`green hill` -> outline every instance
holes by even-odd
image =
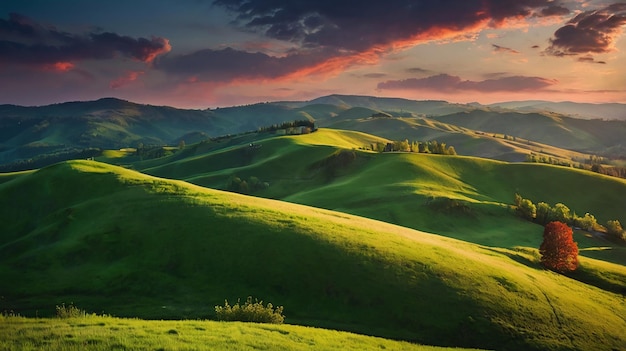
[[[529,139],[506,137],[501,133],[496,135],[438,121],[433,119],[417,118],[357,118],[348,120],[338,121],[324,125],[329,128],[358,131],[373,134],[393,140],[427,141],[434,140],[454,146],[459,154],[467,156],[473,156],[511,162],[524,162],[530,153],[565,160],[583,160],[588,159],[590,155],[528,140]]]
[[[44,349],[49,351],[78,350],[84,351],[115,350],[151,351],[155,350],[198,351],[240,350],[242,351],[264,349],[281,351],[314,350],[319,351],[340,349],[357,351],[382,350],[428,351],[463,350],[456,348],[440,348],[337,331],[291,325],[268,325],[252,323],[203,321],[194,320],[178,321],[160,321],[94,316],[67,319],[7,317],[0,316],[0,322],[3,326],[0,330],[0,350],[37,350]]]
[[[21,175],[0,185],[0,221],[3,225],[0,246],[0,281],[11,283],[0,286],[1,308],[32,315],[69,300],[90,311],[104,311],[115,315],[151,318],[210,317],[212,306],[250,294],[285,306],[288,323],[319,326],[434,345],[508,349],[618,349],[624,345],[626,307],[621,296],[539,268],[533,253],[481,246],[337,212],[203,188],[179,181],[162,179],[92,161],[73,161],[50,166],[34,173]],[[590,276],[609,267],[619,283],[626,276],[625,267],[583,259],[581,263]],[[449,193],[470,191],[460,184]],[[448,158],[447,167],[455,167],[454,158]],[[482,196],[497,196],[496,190]],[[381,158],[386,163],[392,154]]]
[[[363,96],[331,95],[309,101],[264,103],[203,110],[186,110],[163,106],[144,105],[111,98],[85,102],[71,102],[46,106],[30,107],[0,105],[0,171],[11,171],[39,168],[59,161],[71,159],[84,159],[100,155],[102,150],[144,146],[178,145],[181,140],[189,144],[208,138],[254,131],[266,127],[296,120],[314,121],[317,126],[356,130],[398,140],[413,138],[429,140],[436,139],[456,146],[461,154],[510,161],[522,161],[530,151],[547,157],[587,159],[589,155],[577,153],[571,150],[619,159],[626,154],[623,136],[626,131],[626,121],[581,120],[550,112],[521,113],[498,107],[490,107],[473,104],[454,104],[443,101],[415,101],[403,99]],[[598,105],[599,110],[608,109],[618,114],[620,106]],[[484,132],[497,134],[497,138],[489,138]],[[504,135],[513,136],[521,140],[510,140]]]
[[[475,110],[470,112],[464,112],[442,116],[432,117],[442,122],[489,133],[502,133],[566,149],[592,153],[602,153],[607,148],[622,144],[623,137],[626,133],[626,121],[583,120],[550,113],[529,113]]]
[[[180,179],[211,188],[228,189],[234,176],[247,181],[253,177],[269,185],[261,189],[247,191],[253,195],[289,201],[359,215],[485,245],[513,248],[517,246],[538,247],[541,241],[541,226],[519,219],[509,207],[513,202],[514,193],[518,193],[534,202],[563,203],[581,216],[588,212],[594,214],[601,224],[613,218],[626,223],[623,210],[626,206],[626,181],[570,168],[528,163],[507,163],[471,157],[402,153],[374,153],[358,149],[373,143],[386,141],[368,134],[327,129],[321,129],[309,135],[273,137],[255,141],[258,148],[249,148],[250,136],[240,142],[216,143],[187,147],[185,156],[174,156],[135,165],[138,170],[166,178]],[[580,232],[576,237],[581,248],[612,247],[612,250],[588,250],[583,255],[625,264],[626,247]]]

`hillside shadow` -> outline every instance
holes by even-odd
[[[525,253],[522,251],[507,251],[503,249],[498,249],[490,247],[482,246],[483,249],[499,254],[506,256],[513,260],[530,268],[535,269],[543,269],[539,262],[533,260],[524,256],[531,253]]]

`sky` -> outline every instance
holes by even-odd
[[[626,0],[214,0],[0,0],[0,103],[30,106],[113,97],[146,104],[202,109],[283,100],[308,100],[331,94],[347,94],[485,104],[504,101],[535,100],[588,102],[626,102]]]

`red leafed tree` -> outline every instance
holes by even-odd
[[[544,267],[561,273],[575,270],[578,266],[578,250],[577,243],[573,241],[573,233],[571,228],[564,223],[556,221],[547,224],[544,229],[543,240],[539,250],[541,255],[541,262]]]

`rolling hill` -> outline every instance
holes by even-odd
[[[576,118],[587,119],[626,120],[626,105],[618,103],[606,103],[602,104],[582,103],[571,102],[527,101],[515,101],[513,102],[506,102],[489,105],[491,107],[499,107],[524,112],[555,112],[559,114],[572,116]]]
[[[590,153],[600,153],[608,148],[624,148],[623,137],[626,133],[626,121],[616,121],[582,120],[564,116],[541,113],[500,112],[484,111],[473,111],[434,117],[434,119],[445,123],[490,133],[501,133],[566,149]]]
[[[92,161],[70,161],[14,177],[0,185],[0,222],[3,226],[0,248],[0,278],[2,282],[0,308],[33,314],[69,300],[89,310],[142,318],[201,318],[209,316],[211,308],[224,300],[253,295],[284,306],[290,323],[332,328],[435,345],[507,349],[619,349],[624,343],[626,307],[622,296],[539,268],[535,250],[509,249],[478,245],[342,213],[199,187],[185,182],[153,177],[123,168]],[[626,273],[623,266],[582,258],[583,271],[595,278],[610,271],[622,287]],[[440,191],[465,197],[472,192],[460,179],[443,179],[446,184],[457,184],[450,190],[440,184]],[[441,157],[440,166],[461,171],[456,162],[475,162],[471,159]],[[406,159],[414,155],[379,155],[382,163],[371,169],[389,168],[396,156]],[[295,145],[334,152],[326,146],[285,138]],[[505,195],[499,188],[480,196],[485,201]],[[499,162],[481,164],[485,172],[500,167]],[[319,134],[325,143],[337,136]],[[258,150],[271,149],[269,140]],[[425,159],[412,163],[414,168]]]
[[[182,140],[192,144],[206,138],[253,131],[266,127],[296,120],[314,121],[317,126],[363,131],[390,139],[420,138],[426,140],[436,139],[455,146],[460,154],[510,161],[521,161],[531,152],[568,161],[572,158],[587,159],[591,153],[617,159],[626,157],[626,148],[622,140],[626,127],[626,121],[581,120],[552,112],[517,112],[495,106],[453,104],[442,101],[419,101],[361,96],[331,95],[309,101],[264,103],[207,110],[185,110],[162,106],[143,105],[111,98],[87,102],[75,102],[35,107],[0,105],[0,170],[11,171],[37,168],[63,160],[98,156],[102,150],[146,146],[178,145]],[[524,139],[519,141],[506,139],[504,135]],[[497,138],[489,138],[483,132],[497,134]]]
[[[538,247],[541,241],[541,227],[518,218],[509,207],[516,192],[536,202],[563,203],[580,215],[588,212],[594,214],[601,224],[613,218],[626,223],[625,208],[626,181],[570,168],[528,163],[508,163],[472,157],[432,155],[408,153],[376,153],[358,149],[383,139],[369,134],[320,128],[317,132],[307,135],[274,137],[262,136],[256,141],[251,134],[239,141],[204,143],[187,147],[184,151],[166,158],[131,164],[136,169],[149,174],[174,179],[182,179],[202,186],[228,190],[234,177],[249,181],[253,176],[269,186],[249,192],[253,195],[304,204],[354,214],[485,245],[512,248],[516,246]],[[578,233],[579,246],[586,249],[610,246],[615,250],[589,251],[583,254],[625,264],[624,247]],[[250,148],[251,141],[259,148]]]

